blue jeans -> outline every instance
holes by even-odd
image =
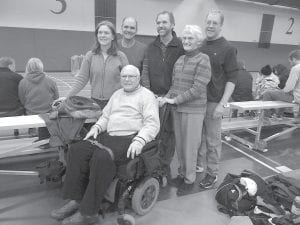
[[[213,176],[217,175],[219,170],[219,164],[221,153],[222,146],[221,137],[221,126],[222,118],[213,118],[213,113],[218,103],[208,102],[207,107],[206,115],[203,122],[202,139],[200,148],[198,151],[197,165],[204,168],[206,167],[206,172]]]

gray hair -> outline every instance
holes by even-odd
[[[122,75],[124,72],[129,70],[129,71],[135,75],[136,75],[140,76],[140,72],[138,68],[136,66],[132,65],[127,65],[123,67],[120,73]]]
[[[10,65],[15,65],[15,62],[13,58],[9,57],[1,57],[0,60],[0,67],[8,68]]]
[[[192,34],[196,36],[197,40],[201,41],[201,43],[204,39],[205,38],[200,27],[197,25],[185,25],[185,26],[182,33],[186,32],[190,32]]]
[[[45,72],[43,71],[44,67],[42,61],[38,58],[30,58],[26,65],[26,73],[37,72]]]

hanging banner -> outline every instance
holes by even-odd
[[[87,31],[94,31],[94,0],[0,0],[0,26],[5,27],[35,28],[46,29],[66,30]]]

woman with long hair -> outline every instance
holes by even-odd
[[[95,43],[91,50],[87,52],[82,63],[79,73],[76,75],[75,82],[67,96],[75,95],[83,89],[89,81],[91,85],[91,96],[103,109],[106,104],[113,93],[115,91],[121,87],[120,82],[120,72],[123,67],[128,64],[127,56],[122,52],[118,50],[117,37],[115,27],[111,22],[107,21],[101,21],[97,26],[95,32]]]

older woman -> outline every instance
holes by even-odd
[[[95,32],[96,41],[92,50],[88,51],[83,61],[79,72],[76,78],[75,83],[70,91],[68,95],[69,96],[75,95],[82,90],[89,81],[91,85],[91,97],[99,104],[101,108],[104,108],[112,94],[118,89],[121,88],[120,81],[120,72],[123,67],[128,64],[127,56],[122,52],[118,50],[117,38],[115,28],[111,22],[107,21],[101,21],[97,26]]]
[[[176,149],[179,162],[179,174],[176,179],[171,180],[171,184],[179,185],[177,193],[179,195],[184,194],[192,189],[196,178],[196,173],[197,153],[201,143],[202,129],[203,121],[206,110],[206,103],[207,99],[206,94],[206,88],[211,76],[211,70],[209,58],[208,56],[200,52],[199,48],[204,38],[200,27],[193,25],[186,25],[182,34],[182,41],[185,54],[179,58],[174,65],[172,86],[166,96],[160,99],[160,105],[167,103],[174,105],[172,112],[173,114]]]
[[[122,39],[118,40],[119,47],[121,51],[125,53],[127,57],[130,64],[136,66],[141,72],[142,70],[143,61],[145,56],[146,45],[142,43],[135,39],[136,34],[138,29],[138,24],[135,18],[131,17],[125,17],[122,22],[121,30],[122,34]]]

